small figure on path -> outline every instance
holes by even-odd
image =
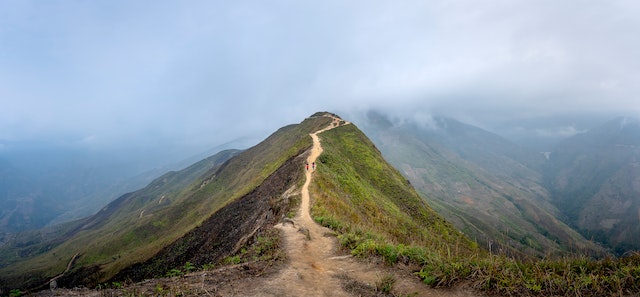
[[[306,163],[306,168],[307,172],[309,169],[309,165],[310,164]]]
[[[314,161],[312,164],[312,170],[315,170],[315,166],[316,166]]]

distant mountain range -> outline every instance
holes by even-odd
[[[632,250],[640,250],[640,120],[620,117],[583,133],[573,136],[559,143],[549,156],[549,160],[545,167],[545,181],[554,202],[562,211],[568,222],[588,238],[592,238],[612,248],[619,254]]]
[[[57,195],[49,193],[25,174],[16,168],[6,160],[0,158],[0,234],[12,231],[18,231],[38,228],[45,225],[63,211],[56,201],[60,198]]]
[[[254,138],[239,138],[230,142],[215,147],[207,151],[187,158],[170,155],[156,151],[143,151],[116,149],[104,149],[100,150],[43,143],[27,143],[0,141],[0,206],[0,234],[31,230],[79,219],[95,213],[107,204],[123,194],[140,189],[168,171],[181,169],[223,150],[235,147],[245,148],[250,143],[258,143]]]
[[[563,253],[570,252],[600,254],[604,251],[599,244],[620,253],[632,249],[640,249],[638,194],[639,177],[637,164],[640,130],[637,121],[620,118],[586,132],[567,138],[549,152],[534,151],[517,145],[491,132],[445,117],[434,117],[427,124],[410,121],[394,121],[379,112],[370,112],[361,125],[391,163],[397,166],[429,203],[465,233],[488,246],[495,245],[504,248],[515,248],[514,252],[540,256],[550,253]]]

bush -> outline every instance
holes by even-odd
[[[396,280],[395,276],[391,274],[386,274],[388,275],[383,276],[380,280],[376,282],[376,289],[377,291],[389,294],[392,291],[395,284]]]
[[[183,268],[185,272],[185,273],[189,273],[197,269],[196,268],[191,262],[186,262]]]

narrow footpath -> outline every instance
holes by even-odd
[[[351,124],[335,117],[332,123],[325,128],[310,134],[313,141],[311,152],[306,161],[310,166],[306,173],[306,179],[301,191],[301,203],[297,216],[293,219],[294,223],[286,222],[276,225],[282,232],[284,236],[284,243],[289,263],[281,272],[265,280],[263,284],[255,286],[251,292],[243,292],[253,296],[358,296],[362,294],[345,290],[345,285],[356,288],[372,289],[385,276],[394,275],[396,280],[394,292],[396,295],[413,294],[417,296],[472,296],[467,292],[434,290],[422,283],[414,275],[395,275],[396,271],[384,265],[364,263],[353,258],[347,254],[339,254],[338,243],[331,230],[320,225],[313,221],[309,213],[310,203],[309,186],[315,171],[312,165],[323,151],[318,134],[343,125]]]
[[[266,297],[298,296],[313,297],[397,296],[421,296],[470,297],[479,295],[468,288],[457,288],[448,290],[432,289],[423,283],[408,270],[353,258],[339,249],[339,243],[332,231],[315,223],[309,214],[310,202],[309,186],[314,174],[313,164],[322,152],[321,133],[350,123],[334,117],[332,123],[325,128],[310,134],[314,144],[306,161],[309,165],[304,186],[300,189],[301,201],[297,216],[292,220],[287,219],[274,227],[281,229],[284,249],[287,255],[287,263],[278,271],[270,275],[239,277],[241,267],[225,267],[212,271],[198,271],[179,277],[147,280],[121,289],[109,289],[105,291],[90,290],[85,288],[73,289],[64,289],[41,291],[33,295],[39,297],[55,295],[60,296],[130,296],[131,294],[145,296],[151,291],[154,296],[161,292],[166,292],[170,296],[243,296]],[[395,282],[391,294],[376,291],[376,284],[388,276],[393,276]],[[72,266],[75,259],[71,259],[67,270]]]

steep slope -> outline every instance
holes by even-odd
[[[65,284],[96,284],[111,278],[128,267],[142,267],[143,273],[126,275],[135,278],[164,273],[186,259],[198,262],[214,260],[229,254],[235,250],[217,246],[216,242],[229,242],[233,247],[241,246],[260,224],[272,222],[286,210],[286,202],[281,198],[285,190],[299,183],[302,171],[293,169],[294,159],[301,156],[311,145],[308,134],[330,123],[332,119],[321,116],[314,116],[298,124],[282,128],[258,145],[239,154],[219,166],[213,166],[195,179],[185,178],[178,185],[173,178],[182,177],[181,173],[171,173],[155,181],[143,190],[122,196],[95,215],[82,222],[79,227],[67,234],[62,242],[47,246],[44,253],[28,254],[26,259],[8,259],[3,263],[15,263],[2,268],[2,285],[34,286],[62,272],[73,255],[78,255]],[[229,232],[233,227],[256,214],[270,216],[266,221],[256,220],[245,228],[239,228],[239,232]],[[257,199],[266,199],[268,207],[248,208],[241,206]],[[201,241],[204,237],[199,229],[215,240]],[[219,249],[222,254],[207,256],[202,256]],[[176,249],[182,252],[181,256],[171,256]],[[277,180],[264,183],[272,178]],[[167,186],[166,191],[160,189]]]
[[[337,165],[344,170],[350,168],[352,164],[322,163],[321,158],[326,161],[325,147],[329,139],[335,139],[329,153],[333,158],[347,156],[358,157],[344,150],[351,149],[369,153],[360,156],[367,160],[367,165],[342,171],[340,175],[346,179],[353,178],[353,174],[363,173],[361,170],[371,173],[371,166],[384,169],[374,174],[381,180],[389,180],[386,185],[397,185],[398,192],[382,190],[376,193],[369,202],[380,208],[381,214],[386,212],[388,221],[400,220],[407,226],[414,224],[425,227],[431,238],[429,247],[456,242],[462,251],[469,248],[464,239],[456,236],[461,234],[454,231],[424,204],[414,191],[407,187],[404,179],[388,164],[382,158],[365,136],[349,123],[332,114],[335,120],[332,124],[310,135],[313,140],[313,146],[305,163],[309,165],[305,172],[305,182],[301,189],[301,203],[296,216],[291,220],[286,220],[275,226],[281,231],[288,260],[285,266],[272,276],[251,281],[250,288],[235,291],[233,295],[246,296],[374,296],[380,295],[381,285],[374,289],[369,284],[380,281],[382,274],[394,279],[385,290],[395,296],[415,295],[422,296],[432,296],[435,292],[427,287],[414,274],[415,270],[393,268],[389,266],[362,262],[343,254],[332,231],[315,223],[311,218],[309,211],[311,197],[315,202],[314,209],[328,200],[341,201],[351,205],[360,220],[371,220],[370,215],[359,211],[361,206],[348,195],[329,195],[317,196],[320,192],[308,190],[312,184],[317,191],[316,179],[324,177],[323,182],[329,181],[321,168]],[[359,224],[352,224],[353,217],[347,218],[327,213],[332,216],[316,217],[319,221],[326,223],[330,220],[335,229],[335,223],[342,222],[343,227],[349,226],[350,231],[339,227],[338,239],[355,238],[349,234],[357,229],[372,236],[377,233],[378,244],[423,244],[427,241],[417,242],[413,240],[401,239],[392,240],[383,234],[396,233],[393,225],[381,226],[375,230]],[[374,183],[366,175],[362,175],[362,189],[381,189],[379,184]],[[456,292],[437,292],[437,296],[476,296],[471,292],[464,289]],[[453,240],[445,243],[438,237],[444,231],[454,232],[446,237]],[[394,211],[388,207],[387,203],[392,203],[401,208]],[[354,194],[360,190],[351,188],[348,193]],[[335,146],[336,140],[346,146]],[[429,223],[421,215],[429,217]],[[338,140],[331,135],[340,135]],[[368,195],[368,191],[357,195]],[[403,194],[409,195],[404,197],[397,196]],[[435,231],[434,226],[441,227]],[[406,212],[410,207],[411,213]],[[335,130],[335,134],[328,133]],[[339,187],[343,185],[333,184]]]
[[[543,156],[519,147],[496,135],[483,130],[451,119],[435,117],[427,126],[409,122],[395,124],[382,115],[374,112],[369,114],[367,131],[380,148],[388,160],[400,169],[427,201],[440,213],[469,236],[484,244],[490,250],[518,254],[541,256],[569,251],[592,253],[602,253],[601,249],[581,236],[557,218],[561,214],[550,201],[549,194],[543,186],[541,170],[544,160]]]
[[[35,267],[61,271],[61,267],[66,267],[68,261],[76,254],[88,255],[96,251],[78,249],[90,244],[105,249],[109,248],[117,251],[124,246],[121,234],[146,223],[144,219],[150,219],[154,213],[170,205],[172,198],[178,195],[186,187],[203,174],[217,166],[239,152],[236,151],[225,151],[197,163],[179,172],[169,172],[156,180],[141,190],[124,195],[106,206],[93,216],[80,220],[39,230],[20,233],[13,236],[5,245],[0,248],[0,267],[12,275],[23,277],[27,287],[42,283],[46,276],[47,271],[33,271]],[[115,254],[110,257],[119,256]],[[96,256],[95,260],[100,261]]]
[[[618,253],[640,249],[640,121],[627,118],[618,118],[589,131],[572,137],[559,144],[550,156],[550,163],[547,169],[547,183],[559,208],[565,213],[569,222],[576,227],[587,237],[591,237],[612,247]]]
[[[311,213],[315,220],[341,233],[340,240],[348,247],[358,250],[366,254],[377,245],[390,247],[394,245],[425,248],[433,252],[450,249],[455,254],[465,254],[477,252],[471,241],[429,207],[401,174],[388,163],[384,159],[372,142],[354,125],[347,125],[330,130],[319,135],[323,144],[324,151],[318,159],[317,174],[311,188],[313,205]]]

